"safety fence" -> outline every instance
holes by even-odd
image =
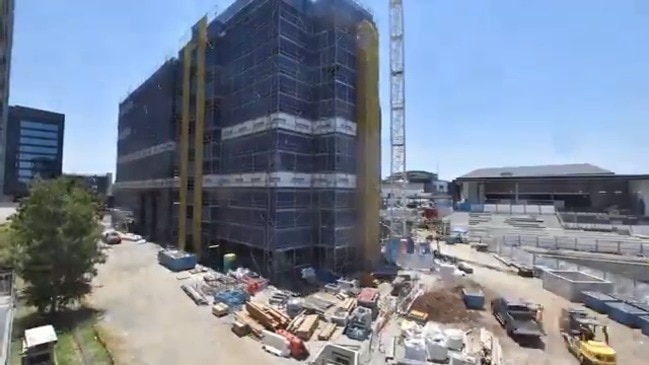
[[[481,213],[504,214],[527,215],[556,215],[556,208],[551,205],[518,204],[477,204],[466,202],[462,202],[454,204],[454,210],[461,212]]]
[[[482,234],[478,232],[470,232],[470,238],[474,241],[486,243],[491,246],[495,244],[503,244],[509,246],[520,246],[533,247],[551,250],[566,250],[586,252],[634,256],[649,256],[649,241],[629,238],[628,239],[600,238],[596,236],[569,236],[539,235],[503,234],[499,235],[486,233]]]
[[[546,257],[539,254],[530,253],[515,245],[500,244],[496,246],[494,251],[499,255],[519,264],[531,267],[538,266],[553,270],[575,270],[614,283],[614,292],[619,295],[632,296],[641,300],[649,301],[649,283],[643,282],[610,272],[596,269],[591,267],[577,264],[554,258]]]

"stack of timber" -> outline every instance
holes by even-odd
[[[337,325],[334,323],[326,323],[320,330],[318,337],[319,340],[327,341],[330,339],[337,328]]]
[[[236,321],[250,328],[250,332],[257,338],[261,338],[263,333],[264,327],[260,324],[247,313],[244,309],[240,311],[234,313]]]
[[[297,337],[303,340],[308,341],[312,337],[314,332],[317,328],[319,323],[319,317],[316,313],[311,315],[304,315],[302,320],[301,318],[299,324],[294,324],[294,332]]]
[[[275,331],[278,329],[286,328],[291,321],[290,317],[273,308],[264,305],[259,303],[255,303],[248,301],[245,305],[245,309],[250,317],[269,330]]]
[[[355,298],[348,298],[338,305],[339,307],[343,309],[347,312],[350,313],[356,306],[357,302]]]

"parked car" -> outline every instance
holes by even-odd
[[[119,244],[122,242],[121,238],[118,232],[114,231],[110,231],[105,233],[103,238],[105,243],[112,245]]]

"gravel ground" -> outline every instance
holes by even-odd
[[[260,344],[248,338],[240,339],[231,332],[229,319],[218,319],[212,316],[208,307],[197,307],[179,288],[180,283],[173,274],[157,264],[156,255],[158,247],[152,244],[140,244],[126,242],[110,249],[108,262],[100,267],[95,290],[91,299],[92,304],[99,309],[105,311],[103,324],[122,339],[127,353],[119,357],[130,359],[127,363],[135,365],[236,364],[262,364],[284,363],[288,360],[276,358],[264,352],[261,348]]]
[[[523,278],[503,272],[475,266],[472,278],[487,289],[504,296],[524,298],[544,306],[544,325],[547,333],[544,350],[524,348],[515,343],[501,331],[500,335],[502,346],[508,356],[507,359],[510,363],[518,365],[562,365],[576,364],[576,360],[567,350],[558,330],[558,319],[562,308],[569,308],[577,305],[542,289],[540,280]],[[638,331],[630,329],[594,312],[590,312],[603,323],[608,324],[611,344],[618,351],[618,364],[644,364],[649,356],[649,339]],[[496,264],[493,256],[489,254],[476,252],[466,245],[442,246],[443,252],[473,261],[488,264]]]

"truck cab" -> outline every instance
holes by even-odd
[[[500,297],[491,301],[492,314],[505,329],[510,337],[540,338],[544,335],[541,324],[537,321],[537,311],[531,308],[529,303],[517,300],[513,300]]]

